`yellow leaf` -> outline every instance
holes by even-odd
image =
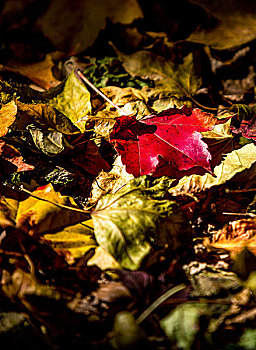
[[[12,125],[16,118],[17,110],[17,106],[15,102],[13,101],[10,102],[2,106],[0,110],[0,121],[1,125],[0,130],[0,137],[6,135],[8,131],[8,127],[11,125]]]

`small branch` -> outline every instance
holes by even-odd
[[[116,109],[118,110],[121,115],[129,115],[119,107],[103,93],[96,87],[84,76],[80,70],[77,70],[76,72],[83,82],[84,82],[89,86],[104,99],[109,103]]]
[[[250,213],[232,213],[224,212],[221,214],[225,215],[236,216],[248,216],[254,218],[256,217],[256,214]]]
[[[186,288],[186,286],[185,284],[181,284],[179,285],[174,287],[166,292],[162,295],[152,304],[137,318],[136,323],[139,324],[143,322],[160,304],[173,295],[182,290]]]

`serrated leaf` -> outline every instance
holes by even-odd
[[[211,114],[206,113],[198,109],[192,109],[184,106],[180,109],[175,108],[171,108],[156,115],[150,116],[138,121],[135,116],[123,116],[116,119],[116,123],[110,136],[110,140],[114,145],[118,153],[121,155],[122,161],[126,166],[127,172],[131,173],[135,176],[153,174],[156,172],[160,162],[167,163],[169,167],[164,174],[173,177],[177,177],[178,172],[198,166],[202,167],[206,171],[211,172],[210,163],[211,156],[207,149],[207,145],[201,140],[202,136],[200,132],[212,129],[218,120]]]
[[[150,251],[155,246],[164,248],[168,246],[175,250],[182,249],[182,246],[188,248],[186,244],[190,239],[191,232],[191,228],[184,216],[177,203],[163,199],[166,192],[172,181],[166,177],[159,178],[154,180],[146,175],[137,179],[133,180],[115,194],[110,194],[106,195],[100,199],[92,215],[97,242],[117,260],[123,268],[134,270],[138,269],[143,259]]]
[[[126,71],[133,76],[139,76],[144,79],[148,78],[154,81],[157,87],[162,89],[162,91],[169,91],[172,95],[179,98],[184,97],[189,97],[195,94],[200,87],[202,83],[201,77],[197,73],[194,66],[193,54],[189,53],[183,60],[183,63],[179,64],[174,63],[165,57],[163,57],[149,51],[144,50],[142,51],[138,51],[130,55],[127,55],[118,51],[117,52],[121,61]]]

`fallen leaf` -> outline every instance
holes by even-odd
[[[62,51],[74,54],[82,51],[92,44],[98,35],[99,31],[105,27],[107,18],[110,18],[114,23],[119,22],[125,24],[130,24],[136,19],[142,17],[142,12],[136,0],[129,0],[121,4],[118,0],[111,0],[107,2],[98,3],[96,9],[94,0],[87,0],[86,3],[81,0],[75,3],[71,0],[55,0],[55,3],[50,3],[48,8],[42,16],[38,19],[37,24],[41,29],[45,37],[49,38],[55,47]]]
[[[28,126],[27,129],[30,133],[33,140],[34,144],[38,150],[39,150],[43,153],[49,156],[54,156],[61,153],[65,150],[65,148],[71,147],[67,142],[65,139],[63,134],[59,132],[55,131],[49,132],[43,132],[39,129],[34,127],[35,126]]]
[[[99,149],[96,144],[92,141],[88,141],[87,144],[86,149],[82,152],[73,156],[72,158],[72,162],[85,170],[89,173],[94,175],[98,175],[100,171],[104,170],[106,171],[110,170],[110,167],[108,163],[101,156],[99,152]]]
[[[160,324],[162,328],[167,336],[172,342],[176,344],[179,349],[188,350],[192,348],[193,344],[195,344],[201,328],[200,320],[204,315],[204,322],[206,316],[209,316],[209,309],[207,304],[201,303],[194,303],[192,304],[184,304],[179,306],[172,311],[165,317],[161,319]],[[202,343],[202,339],[200,339],[200,343]]]
[[[21,131],[25,131],[28,125],[32,124],[38,126],[42,130],[55,130],[61,133],[69,135],[79,133],[78,127],[71,122],[70,119],[61,113],[53,107],[44,103],[28,104],[17,101],[17,108],[18,108],[16,121],[13,125],[13,129]]]
[[[248,144],[239,149],[233,151],[225,155],[223,160],[220,165],[215,166],[213,171],[215,178],[212,174],[198,175],[184,176],[175,187],[173,187],[168,191],[174,195],[185,194],[195,194],[210,188],[213,186],[225,184],[228,180],[232,179],[235,175],[245,170],[250,168],[255,162],[255,158],[256,146],[253,144]]]
[[[240,251],[242,251],[245,247],[254,253],[256,253],[256,219],[252,218],[243,219],[232,221],[219,230],[213,235],[211,244],[210,245],[216,248],[220,248],[225,249],[232,252],[234,255]]]
[[[234,106],[233,104],[231,111],[236,111],[236,115],[232,117],[231,125],[230,127],[231,131],[235,134],[240,134],[244,137],[250,139],[256,140],[256,105],[252,106],[252,107],[245,105],[239,104],[235,104]]]
[[[198,109],[191,109],[185,106],[180,109],[174,108],[164,111],[157,115],[148,117],[138,121],[135,116],[124,116],[117,118],[112,132],[110,136],[110,142],[113,143],[117,151],[122,156],[122,161],[126,166],[126,170],[136,176],[147,174],[154,174],[160,161],[160,157],[165,162],[170,162],[170,168],[165,175],[171,176],[175,177],[176,173],[181,170],[186,170],[198,166],[202,167],[206,171],[211,172],[210,162],[211,156],[207,149],[207,145],[202,140],[201,131],[211,130],[218,120],[211,114],[203,112]]]
[[[111,170],[107,172],[102,170],[94,181],[91,186],[91,194],[89,203],[89,207],[96,204],[101,197],[106,194],[111,193],[115,193],[124,186],[130,181],[134,178],[132,174],[127,173],[124,166],[121,161],[121,157],[119,155],[114,162]]]
[[[51,246],[57,252],[65,256],[68,263],[73,263],[74,259],[82,257],[91,249],[95,249],[98,245],[95,240],[93,227],[89,220],[90,216],[86,212],[80,211],[74,211],[78,208],[72,197],[64,196],[54,190],[50,183],[33,191],[31,196],[25,199],[14,198],[8,193],[0,198],[0,224],[4,226],[15,226],[19,228],[36,239]],[[73,210],[65,208],[66,205],[75,209]]]
[[[2,159],[14,165],[16,170],[12,170],[19,172],[33,170],[34,166],[25,163],[19,151],[14,147],[5,143],[4,141],[0,140],[0,160]]]
[[[48,99],[47,103],[55,108],[64,115],[82,132],[86,131],[86,117],[91,111],[90,93],[85,86],[73,71],[68,77],[65,82],[62,92],[52,99]]]
[[[36,84],[44,89],[48,89],[54,87],[60,83],[60,81],[56,79],[53,75],[52,69],[54,66],[53,58],[58,60],[63,57],[63,54],[59,52],[55,52],[47,54],[44,61],[25,65],[8,66],[4,65],[0,65],[0,71],[7,71],[22,75],[28,78]]]
[[[8,128],[12,125],[16,118],[17,110],[17,106],[15,102],[13,101],[10,102],[2,105],[0,111],[0,118],[1,124],[0,133],[0,137],[6,135],[8,131]]]
[[[201,6],[208,12],[208,20],[200,26],[189,36],[188,40],[194,42],[206,45],[218,50],[225,50],[235,48],[255,39],[256,25],[255,13],[256,9],[255,3],[253,3],[249,0],[245,0],[242,7],[240,0],[231,0],[227,2],[224,2],[220,0],[215,1],[201,0],[192,0],[192,2]]]
[[[119,58],[123,63],[125,70],[133,76],[139,76],[144,79],[148,79],[153,80],[158,90],[164,91],[168,91],[171,95],[179,98],[184,97],[190,97],[194,95],[201,86],[202,82],[195,69],[193,55],[191,52],[183,59],[183,64],[174,64],[171,60],[149,51],[144,50],[142,51],[138,51],[130,55],[127,55],[117,51]]]
[[[96,239],[99,245],[101,246],[113,256],[123,268],[134,270],[138,269],[146,255],[155,247],[169,247],[174,250],[188,248],[188,243],[191,238],[191,228],[184,216],[177,203],[163,199],[166,192],[172,181],[166,177],[155,179],[144,176],[132,181],[116,193],[106,195],[101,198],[92,214]]]

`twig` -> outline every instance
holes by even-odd
[[[137,318],[136,323],[139,324],[143,322],[160,304],[173,295],[182,290],[186,288],[186,286],[185,284],[181,284],[179,285],[174,287],[166,292],[162,295],[152,304]]]
[[[96,87],[84,76],[80,70],[78,70],[76,71],[78,75],[82,80],[84,82],[88,85],[97,93],[104,99],[109,103],[115,108],[118,110],[121,115],[130,115],[124,111],[119,107],[103,93]]]
[[[256,217],[256,214],[250,213],[232,213],[224,212],[221,214],[225,215],[238,216],[248,216],[253,218]]]

